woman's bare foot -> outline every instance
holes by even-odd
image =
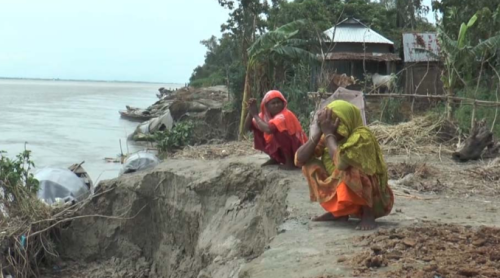
[[[311,220],[317,222],[330,221],[348,221],[349,217],[350,216],[334,217],[334,215],[332,213],[328,212],[320,216],[314,218]]]
[[[270,159],[261,165],[261,167],[265,167],[267,166],[280,164],[277,161],[272,158],[270,158]]]
[[[285,155],[285,157],[286,161],[284,165],[280,165],[278,169],[285,170],[289,171],[298,169],[295,165],[291,156]]]
[[[288,163],[279,166],[279,169],[284,170],[285,170],[289,171],[299,169],[292,163],[290,163],[286,162]]]
[[[363,212],[360,223],[359,224],[356,228],[356,230],[371,230],[375,229],[377,225],[376,226],[375,220],[372,209],[368,207],[363,207]]]

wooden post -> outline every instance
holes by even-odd
[[[250,91],[250,74],[251,70],[250,61],[247,66],[247,68],[245,77],[244,94],[243,92],[242,104],[240,121],[239,132],[239,140],[242,140],[244,137],[244,127],[245,119],[247,115],[247,103],[249,99],[251,94]]]

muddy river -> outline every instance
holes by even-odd
[[[133,131],[138,124],[121,119],[118,110],[124,109],[126,105],[141,107],[146,107],[153,103],[157,100],[156,94],[159,87],[172,88],[182,86],[178,84],[126,83],[108,82],[42,81],[38,80],[0,80],[0,150],[7,151],[7,156],[12,157],[23,150],[26,142],[37,168],[53,166],[66,167],[74,163],[85,161],[84,165],[94,181],[116,177],[121,167],[120,163],[107,163],[103,158],[110,157],[117,157],[120,153],[120,139],[124,152],[133,152],[145,147],[126,142],[127,135]]]

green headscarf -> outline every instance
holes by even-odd
[[[333,119],[340,118],[340,124],[336,132],[345,138],[339,143],[339,148],[338,154],[340,159],[348,164],[361,170],[368,175],[377,175],[380,186],[385,187],[388,181],[386,165],[384,161],[383,155],[377,140],[370,130],[364,126],[360,110],[354,105],[348,102],[341,100],[335,100],[326,106],[333,111]],[[329,168],[333,169],[333,162],[326,148],[322,159],[326,169],[331,173]]]

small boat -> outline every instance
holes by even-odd
[[[93,182],[90,176],[87,172],[82,166],[84,163],[84,161],[79,164],[74,164],[67,168],[74,173],[87,185],[88,189],[92,192],[94,187]]]
[[[153,118],[154,116],[146,114],[143,114],[131,113],[128,111],[119,111],[119,113],[121,116],[123,118],[128,120],[142,122],[147,121]]]
[[[127,105],[126,108],[128,110],[122,110],[118,113],[122,116],[120,117],[133,121],[137,121],[142,122],[147,121],[154,117],[154,116],[149,113],[150,112],[139,108],[137,108],[131,107]]]

